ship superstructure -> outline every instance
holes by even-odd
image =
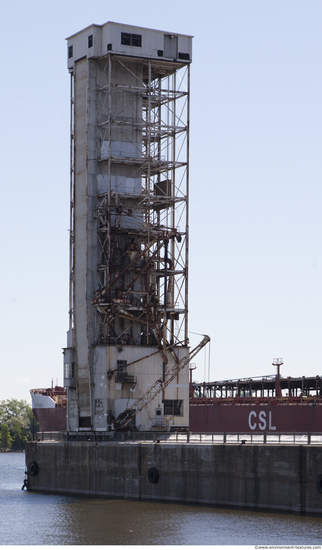
[[[162,388],[168,374],[188,356],[188,198],[189,176],[189,106],[190,64],[192,60],[192,37],[109,22],[103,25],[93,25],[68,38],[68,67],[71,77],[71,180],[70,245],[70,323],[64,355],[64,384],[68,392],[67,429],[71,431],[108,431],[120,414],[127,410],[159,380],[161,392],[131,419],[139,430],[166,429],[172,426],[187,427],[189,422],[189,364],[185,364],[170,383]]]

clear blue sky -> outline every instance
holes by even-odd
[[[0,221],[1,233],[1,371],[0,400],[12,397],[29,399],[29,388],[49,386],[52,378],[62,384],[62,349],[66,344],[68,322],[69,134],[69,76],[66,66],[66,37],[93,23],[114,21],[194,35],[191,79],[190,330],[211,335],[210,379],[216,380],[274,373],[271,363],[274,357],[284,357],[283,375],[297,376],[321,374],[322,331],[321,180],[322,115],[321,38],[322,2],[318,0],[165,0],[160,4],[143,1],[124,0],[120,2],[70,0],[53,2],[12,0],[1,5],[2,33],[1,85],[1,176],[2,204]],[[208,378],[208,351],[197,356],[196,380]],[[191,346],[196,345],[201,337],[191,334]]]

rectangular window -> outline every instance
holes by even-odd
[[[164,415],[179,416],[183,416],[183,400],[165,400],[163,401],[164,407]]]
[[[73,362],[71,363],[65,363],[65,370],[64,377],[67,379],[76,377],[75,376],[75,363]]]
[[[70,370],[69,365],[70,365],[69,363],[65,363],[65,369],[64,378],[68,379],[70,375]]]
[[[126,372],[127,368],[127,361],[125,360],[117,360],[117,371],[120,372]]]
[[[121,33],[121,44],[124,45],[131,46],[131,34],[127,33]]]
[[[132,43],[131,45],[137,47],[141,47],[141,42],[142,40],[141,35],[135,34],[133,34],[131,35]]]
[[[93,45],[93,36],[92,34],[88,36],[88,48],[91,48]]]
[[[69,59],[73,57],[73,45],[72,45],[68,47],[68,57]]]
[[[121,32],[121,44],[124,45],[136,47],[141,47],[142,45],[142,36],[137,34],[125,33]]]

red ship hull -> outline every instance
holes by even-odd
[[[268,432],[272,433],[287,432],[301,432],[322,433],[322,404],[287,404],[266,405],[232,404],[225,405],[205,404],[190,404],[189,413],[190,418],[189,425],[190,432],[212,432],[259,433]]]
[[[58,407],[56,408],[43,408],[33,409],[33,412],[36,418],[39,422],[39,427],[40,431],[57,431],[66,430],[66,407]]]
[[[66,406],[67,398],[66,391],[63,387],[57,386],[49,388],[41,388],[30,390],[32,402],[32,410],[36,419],[39,421],[39,431],[57,431],[66,430]]]
[[[189,427],[191,432],[274,433],[300,432],[313,433],[322,433],[322,380],[321,376],[293,378],[289,377],[285,378],[280,376],[279,367],[283,360],[277,358],[278,371],[276,376],[272,375],[250,379],[227,380],[216,382],[207,382],[199,383],[190,381]]]

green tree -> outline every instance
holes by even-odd
[[[4,450],[6,449],[10,449],[12,444],[12,440],[10,434],[8,425],[4,423],[1,424],[0,439],[0,448]]]
[[[16,422],[13,429],[12,438],[12,449],[15,450],[21,450],[25,448],[25,444],[27,440],[27,439],[26,435],[23,435],[22,430],[20,423],[17,420]]]
[[[4,423],[8,426],[13,443],[13,448],[18,450],[24,448],[24,445],[27,440],[32,440],[34,435],[39,428],[39,424],[34,417],[31,407],[25,400],[11,399],[0,401],[0,423]]]
[[[0,401],[0,420],[5,419],[5,421],[13,417],[24,417],[28,409],[32,410],[28,404],[25,400],[20,400],[12,398],[6,400]]]

